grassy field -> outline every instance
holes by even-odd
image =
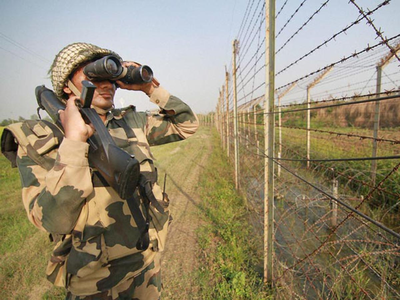
[[[311,132],[311,159],[339,159],[372,157],[372,141],[368,139],[362,139],[340,135],[330,134],[318,132]],[[346,193],[353,193],[357,196],[366,195],[371,191],[374,186],[371,180],[371,160],[349,161],[311,162],[311,168],[325,175],[329,178],[337,177],[342,186],[347,188]],[[399,172],[395,172],[386,178],[396,167],[399,162],[398,159],[377,160],[377,172],[376,183],[383,182],[378,191],[374,192],[371,198],[367,201],[373,209],[391,210],[391,213],[396,214],[398,211],[398,196],[400,193],[400,176]],[[283,157],[300,158],[306,157],[306,148],[305,131],[299,130],[292,130],[285,128],[283,131],[283,142],[284,148],[288,151]],[[379,142],[377,157],[395,156],[400,154],[400,145],[386,142]],[[365,136],[371,136],[371,132],[365,129],[342,128],[333,130],[343,134]],[[393,129],[391,130],[382,130],[379,136],[392,140],[400,140],[399,130]],[[330,130],[326,128],[318,128],[321,130]]]
[[[250,215],[245,206],[242,198],[236,193],[232,166],[228,164],[227,159],[220,146],[219,138],[216,132],[213,132],[213,141],[214,148],[200,181],[202,199],[202,203],[205,213],[204,217],[207,224],[199,230],[199,242],[204,254],[204,265],[199,271],[199,281],[203,290],[202,299],[273,299],[272,292],[262,284],[262,248],[263,242],[262,237],[254,233],[252,228],[249,224]]]
[[[393,229],[400,231],[400,220],[398,216],[400,209],[399,201],[400,189],[400,174],[397,170],[400,159],[377,159],[377,169],[375,185],[372,181],[371,160],[351,160],[351,158],[367,158],[372,157],[372,139],[363,137],[372,137],[373,133],[371,129],[351,127],[329,127],[321,121],[315,123],[312,119],[310,137],[310,159],[314,160],[335,159],[345,159],[341,161],[326,161],[310,162],[310,168],[316,175],[329,180],[336,178],[340,183],[341,193],[353,197],[366,197],[379,183],[379,187],[374,191],[366,202],[368,205],[367,210],[372,210],[371,215],[380,220]],[[299,119],[299,124],[288,124],[296,128],[282,128],[282,158],[304,160],[306,156],[307,133],[304,118]],[[399,156],[400,152],[400,144],[396,142],[378,141],[377,157]],[[384,128],[379,131],[378,138],[394,141],[400,141],[400,133],[398,128]],[[291,164],[300,168],[306,168],[306,161]],[[275,133],[277,150],[279,143],[279,127]],[[258,126],[258,136],[263,136],[263,127]],[[261,139],[261,149],[264,149],[263,140]],[[254,138],[251,132],[249,136]]]
[[[275,220],[277,231],[276,253],[280,260],[280,266],[294,265],[320,246],[326,237],[333,232],[329,229],[331,208],[327,199],[315,189],[297,179],[293,173],[332,195],[332,179],[339,180],[338,197],[353,207],[359,206],[363,199],[367,199],[358,210],[400,233],[399,202],[400,173],[396,169],[400,159],[379,160],[376,184],[371,182],[371,160],[318,161],[312,162],[310,168],[306,167],[306,129],[282,128],[282,157],[299,161],[282,161],[282,165],[287,167],[292,173],[283,170],[281,177],[275,179],[276,196],[284,200],[276,205]],[[357,219],[349,217],[336,232],[335,245],[341,245],[341,251],[326,248],[311,255],[309,261],[309,273],[302,263],[297,265],[305,268],[299,268],[283,281],[287,284],[288,298],[294,297],[294,291],[299,293],[299,299],[317,299],[304,291],[316,292],[322,299],[354,299],[352,295],[358,295],[360,288],[364,290],[360,299],[393,299],[382,295],[390,295],[385,289],[395,291],[393,295],[398,296],[398,251],[395,238],[393,246],[394,252],[382,251],[382,255],[377,255],[375,245],[381,243],[379,231],[372,227],[363,227]],[[311,159],[338,159],[371,157],[372,147],[372,140],[353,136],[372,136],[371,130],[351,127],[329,128],[312,122],[311,128],[334,133],[311,131]],[[253,170],[262,170],[263,162],[255,154],[256,150],[252,148],[248,149],[244,143],[241,146],[241,177],[254,179],[242,182],[242,188],[248,192],[250,202],[256,209],[261,205],[262,183],[263,178],[258,180]],[[387,142],[378,142],[378,156],[399,156],[400,150],[399,144]],[[400,134],[396,128],[380,130],[379,137],[400,141]],[[364,259],[357,265],[348,268],[329,263],[338,259],[340,263],[354,258],[357,254]],[[392,288],[382,287],[384,280],[377,280],[376,274],[389,282]],[[347,215],[346,210],[340,209],[341,215],[337,220],[344,220]],[[329,291],[337,297],[325,297],[324,291]],[[254,139],[254,133],[244,132],[242,126],[242,132]],[[260,187],[261,192],[253,192],[256,187]],[[275,134],[278,142],[278,127]],[[326,223],[326,228],[317,228]],[[296,126],[304,128],[303,123]],[[326,283],[325,289],[319,287]],[[382,180],[382,184],[375,188]],[[347,239],[355,241],[350,243]]]

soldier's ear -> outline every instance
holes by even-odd
[[[77,87],[75,86],[71,80],[68,80],[66,84],[63,88],[63,91],[69,96],[74,95],[78,97],[80,97],[81,94]]]
[[[63,89],[64,92],[68,95],[72,94],[72,93],[71,89],[67,86],[64,86]]]

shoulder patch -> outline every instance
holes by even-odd
[[[129,106],[122,108],[114,109],[113,108],[112,113],[115,118],[120,118],[124,117],[125,114],[132,112],[136,112],[136,107],[133,105],[129,105]]]
[[[30,158],[43,167],[47,169],[49,168],[51,163],[43,156],[48,152],[59,146],[63,137],[62,131],[55,125],[49,122],[38,120],[27,120],[27,121],[11,124],[4,129],[1,139],[1,150],[5,157],[10,160],[13,167],[16,167],[16,160],[18,147],[23,147]]]

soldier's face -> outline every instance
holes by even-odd
[[[107,110],[111,109],[113,105],[113,101],[116,89],[116,85],[108,80],[101,81],[90,81],[97,87],[93,95],[92,105],[102,109]],[[84,65],[76,70],[71,80],[74,85],[81,91],[82,89],[82,80],[89,80],[83,72]]]

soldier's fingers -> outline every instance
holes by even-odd
[[[90,137],[94,134],[95,130],[95,129],[92,123],[88,124],[86,124],[88,135],[88,137]]]
[[[61,123],[64,121],[65,117],[64,116],[64,112],[65,114],[64,110],[59,110],[58,112]]]
[[[73,97],[69,98],[66,102],[66,109],[77,110],[78,110],[77,104],[81,103],[80,102],[80,101],[78,97]]]
[[[136,62],[130,61],[124,61],[123,64],[123,66],[127,67],[133,65],[131,66],[137,67],[141,66],[141,64]]]

